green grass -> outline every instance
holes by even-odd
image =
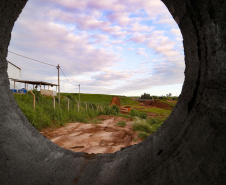
[[[167,99],[164,99],[159,101],[167,104],[171,106],[169,107],[173,107],[172,108],[176,105],[177,101],[176,100],[172,102],[168,102]]]
[[[138,118],[134,118],[134,121],[132,127],[134,131],[136,131],[141,132],[137,135],[142,139],[144,139],[149,135],[155,132],[156,132],[157,129],[163,124],[164,120],[162,119],[157,118],[145,119],[141,119],[137,117]]]
[[[62,96],[61,99],[61,104],[59,108],[58,101],[57,97],[56,99],[56,107],[54,110],[53,105],[53,101],[52,97],[40,96],[39,92],[35,92],[36,96],[36,107],[34,111],[33,106],[33,96],[30,94],[26,94],[22,95],[18,94],[14,94],[15,99],[23,112],[30,122],[36,129],[40,130],[44,128],[54,126],[52,127],[58,126],[62,126],[70,122],[76,122],[76,121],[85,123],[90,122],[96,117],[99,115],[99,110],[98,112],[97,109],[92,110],[90,107],[86,112],[85,106],[80,106],[80,109],[78,113],[77,105],[74,101],[70,101],[70,107],[69,112],[67,106],[68,106],[66,98]]]
[[[112,99],[113,95],[86,94],[80,94],[80,109],[78,113],[77,103],[74,99],[79,100],[79,95],[74,93],[61,93],[61,106],[58,105],[58,97],[56,97],[56,106],[54,110],[53,105],[53,97],[43,96],[37,91],[34,91],[36,98],[36,107],[33,111],[33,97],[31,93],[20,95],[22,94],[14,94],[15,99],[23,112],[30,122],[36,129],[40,130],[47,127],[52,127],[63,126],[67,123],[72,122],[76,122],[76,121],[85,123],[90,122],[95,122],[93,123],[99,122],[95,118],[99,115],[112,115],[119,116],[119,108],[115,105],[111,107],[109,106]],[[70,100],[70,106],[68,112],[68,105],[66,97]],[[86,108],[86,104],[87,102],[87,111]]]
[[[126,126],[126,122],[125,121],[121,121],[117,123],[117,126],[123,127]]]
[[[95,94],[85,94],[81,93],[80,96],[80,102],[85,103],[95,104],[104,105],[110,105],[110,103],[112,99],[113,96],[114,98],[114,95]],[[79,98],[79,94],[77,93],[61,93],[61,96],[65,96],[69,98],[71,100],[75,101],[75,98],[78,102]]]
[[[147,118],[147,114],[144,112],[140,112],[137,110],[133,109],[130,111],[130,114],[132,117],[136,116],[134,117],[138,117],[142,119],[146,119]]]
[[[109,106],[112,99],[113,95],[91,94],[80,94],[80,111],[78,112],[77,104],[75,100],[79,100],[79,94],[75,93],[61,93],[61,106],[58,105],[58,99],[56,96],[56,109],[53,108],[53,101],[52,97],[44,96],[40,95],[40,92],[34,91],[36,98],[36,107],[34,111],[33,106],[33,97],[30,93],[21,95],[22,94],[14,94],[15,99],[23,112],[30,122],[36,129],[40,130],[47,127],[54,127],[63,126],[67,123],[74,122],[78,122],[100,124],[102,121],[95,119],[99,115],[112,115],[135,119],[132,126],[134,131],[142,132],[139,137],[145,139],[147,134],[149,135],[157,130],[168,116],[172,111],[158,108],[149,108],[140,106],[138,102],[133,101],[130,97],[118,96],[120,100],[121,105],[131,107],[130,115],[121,114],[118,107],[114,105],[111,107]],[[151,119],[147,117],[147,112],[157,113],[160,117]],[[70,110],[68,111],[67,105],[68,107],[66,96],[70,101]],[[120,122],[116,125],[123,127],[125,126],[125,122]],[[84,103],[88,103],[88,110],[86,110],[86,104]]]
[[[145,132],[142,132],[138,134],[138,136],[141,140],[145,140],[149,135],[149,134]]]
[[[151,128],[149,124],[148,124],[146,120],[142,120],[138,118],[137,117],[134,121],[133,125],[132,126],[132,127],[134,131],[138,131],[145,132],[150,134],[151,132]]]
[[[133,101],[131,97],[119,96],[120,104],[124,106],[139,105],[139,102]]]

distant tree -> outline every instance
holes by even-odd
[[[145,92],[142,96],[141,94],[141,99],[151,99],[151,98],[150,94],[146,93]]]
[[[168,97],[171,97],[172,95],[172,93],[170,93],[165,95]]]

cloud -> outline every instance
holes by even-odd
[[[21,22],[19,22],[17,34],[17,42],[12,44],[20,48],[20,44],[23,43],[23,48],[26,48],[27,55],[32,56],[32,55],[36,58],[44,58],[55,65],[59,63],[63,63],[65,70],[74,70],[70,73],[74,73],[99,70],[104,67],[111,66],[117,61],[120,61],[116,53],[109,52],[105,49],[101,48],[96,48],[89,43],[89,36],[77,35],[72,34],[72,30],[68,30],[65,26],[52,23],[47,24],[44,22],[39,21],[33,22],[29,19],[25,19]],[[99,39],[103,39],[105,40],[108,38],[99,35]],[[30,43],[35,43],[31,48]],[[42,53],[42,57],[39,56],[38,53]],[[89,65],[86,65],[88,61]]]
[[[130,18],[129,17],[129,13],[127,12],[111,12],[109,13],[108,13],[106,17],[107,17],[107,18],[110,22],[115,23],[123,27],[124,27],[132,23],[132,19]]]
[[[179,28],[174,28],[170,30],[175,36],[180,37],[181,37],[181,32]]]
[[[132,47],[126,49],[132,51],[136,49],[134,48],[130,48]]]
[[[152,26],[142,25],[138,23],[133,23],[131,26],[130,30],[134,32],[150,32],[155,28]]]
[[[17,22],[13,31],[10,49],[27,56],[56,65],[60,64],[62,69],[73,84],[82,84],[83,90],[96,93],[110,89],[114,92],[126,92],[134,90],[134,88],[143,89],[152,86],[177,83],[183,81],[183,72],[184,68],[183,59],[183,47],[180,32],[175,22],[162,2],[154,0],[105,0],[101,1],[85,0],[36,0],[29,1]],[[34,63],[23,64],[23,59],[19,60],[10,54],[9,57],[22,65],[24,78],[41,79],[54,82],[57,78],[55,68],[44,67]],[[65,85],[64,89],[70,91],[75,87],[69,85]],[[67,84],[67,79],[61,74],[61,80],[63,84]]]
[[[117,50],[122,50],[124,48],[120,47],[116,47]]]
[[[169,60],[170,60],[170,58],[181,55],[181,53],[175,49],[175,47],[177,44],[177,42],[173,41],[164,35],[164,32],[153,32],[152,37],[151,35],[152,40],[151,38],[147,43],[147,46],[152,49],[159,54],[164,56],[165,57]]]
[[[96,75],[92,77],[94,79],[98,81],[105,81],[105,82],[109,81],[109,83],[112,83],[112,81],[121,80],[125,80],[123,79],[127,78],[127,75],[122,73],[123,72],[115,71],[109,71],[107,72],[101,72],[101,74]]]
[[[146,49],[144,48],[138,48],[137,54],[146,56],[147,58],[148,54],[144,51]]]
[[[147,56],[147,53],[142,51],[138,51],[137,54]]]
[[[131,36],[130,40],[137,43],[143,43],[147,41],[147,35],[146,34],[138,33],[134,33],[132,37]]]

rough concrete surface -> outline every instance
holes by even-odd
[[[15,22],[26,3],[26,0],[0,0],[0,127],[0,184],[7,185],[53,184],[62,185],[76,184],[91,185],[110,185],[114,184],[121,185],[137,185],[152,184],[159,185],[184,184],[191,185],[226,184],[226,84],[226,0],[162,0],[166,5],[180,28],[184,39],[185,63],[186,64],[184,85],[178,103],[170,116],[159,130],[143,142],[113,154],[97,154],[75,153],[59,147],[43,136],[32,127],[15,102],[10,92],[6,69],[7,65],[6,60],[7,50],[11,35],[11,31]]]

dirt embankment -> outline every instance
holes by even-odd
[[[98,118],[103,122],[100,124],[95,124],[73,123],[67,124],[67,126],[56,129],[47,128],[40,132],[53,142],[64,148],[77,152],[96,153],[113,153],[125,147],[141,142],[136,133],[132,129],[132,120],[120,117],[108,116],[102,116]],[[116,124],[121,121],[126,121],[126,127],[120,127]]]
[[[146,101],[140,102],[140,105],[147,107],[154,108],[159,108],[168,110],[172,110],[173,109],[169,104],[162,102],[159,101],[159,100],[156,100],[152,101]],[[172,100],[171,102],[173,102]]]
[[[118,117],[102,115],[96,118],[102,122],[98,124],[96,123],[89,124],[81,123],[72,123],[68,124],[64,127],[59,128],[55,129],[51,128],[44,129],[40,132],[53,142],[64,148],[77,152],[96,153],[113,153],[123,148],[142,142],[138,137],[137,133],[133,131],[132,126],[132,121],[129,119]],[[166,103],[155,101],[147,101],[139,103],[143,106],[152,108],[156,108],[173,109]],[[129,106],[125,107],[121,106],[120,109],[121,113],[128,114],[131,109]],[[117,126],[117,123],[121,121],[126,121],[126,126],[124,127]],[[121,104],[117,99],[119,98],[113,98],[112,104]],[[154,113],[147,113],[151,117],[158,117],[158,114]]]

